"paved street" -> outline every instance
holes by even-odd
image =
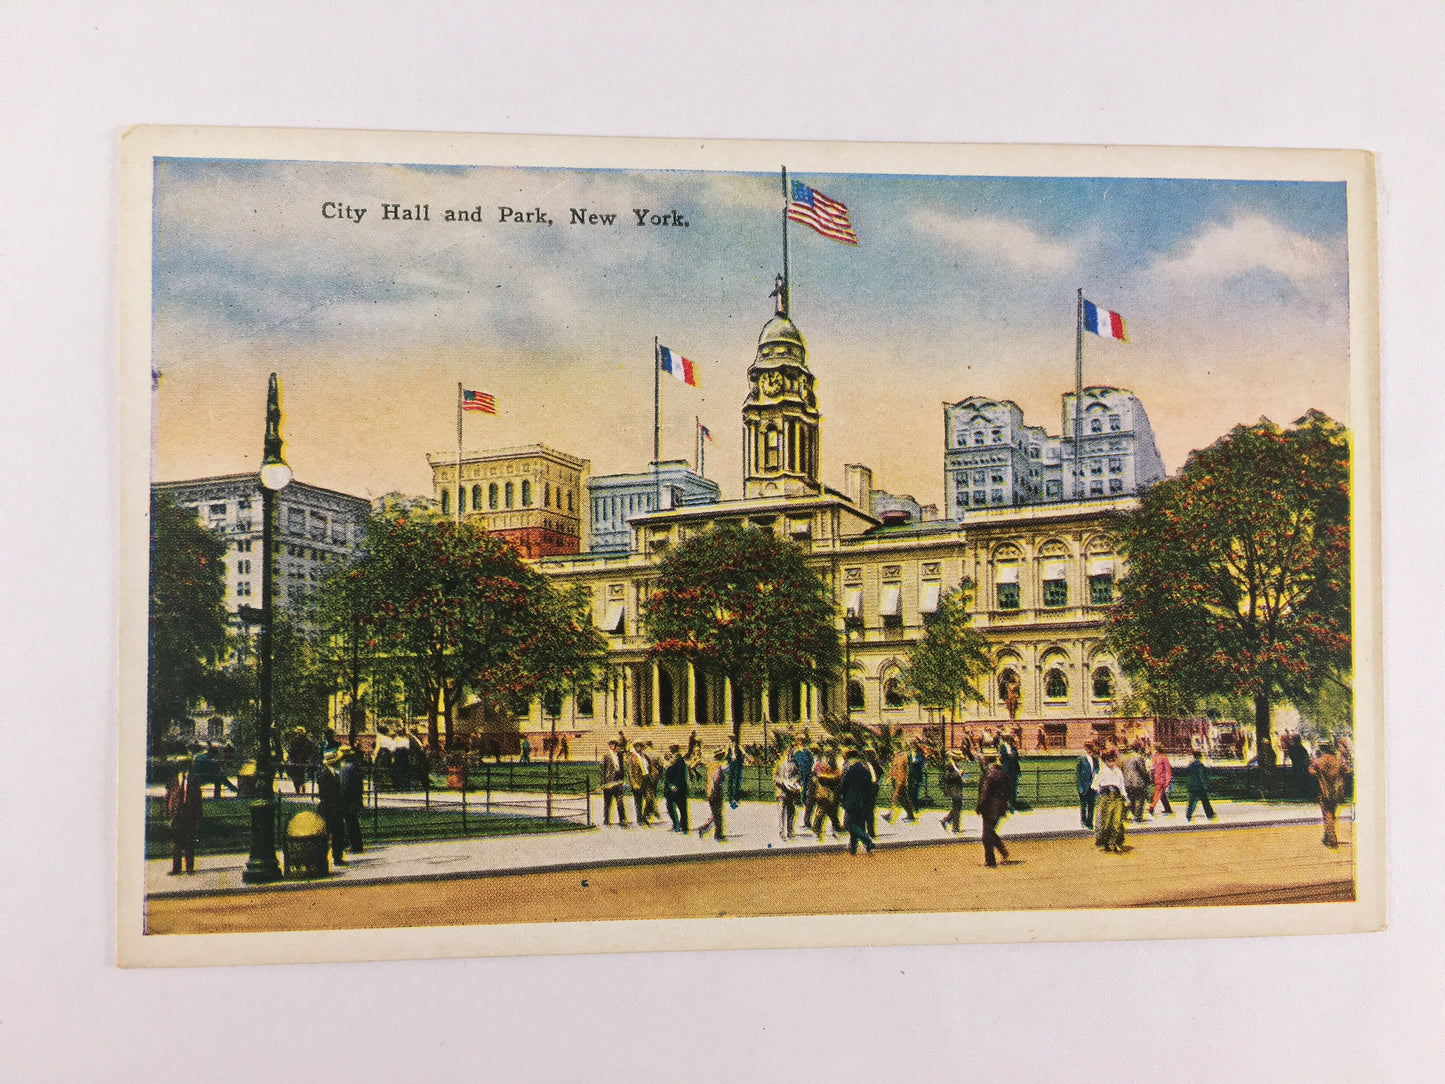
[[[296,890],[152,897],[146,912],[151,933],[211,933],[734,916],[881,913],[1323,902],[1353,899],[1353,855],[1348,828],[1338,851],[1323,848],[1316,825],[1281,824],[1269,827],[1138,832],[1123,855],[1104,855],[1083,833],[1011,835],[1010,860],[996,869],[985,868],[978,845],[883,846],[874,855],[851,856],[839,848],[795,847],[764,854],[739,848],[728,861],[708,860],[699,848],[691,859],[618,863],[582,869],[372,882],[342,889],[330,885]]]
[[[617,917],[631,917],[621,902],[635,889],[647,915],[655,913],[641,888],[651,881],[669,886],[668,899],[684,881],[701,890],[685,894],[702,913],[789,913],[794,900],[832,898],[807,892],[778,892],[777,876],[805,887],[812,876],[830,877],[848,857],[842,841],[820,843],[810,835],[783,842],[778,835],[776,805],[747,801],[726,814],[727,842],[672,832],[668,827],[605,827],[553,834],[385,844],[369,848],[323,881],[290,881],[267,886],[242,885],[246,855],[202,856],[195,875],[170,876],[168,859],[147,862],[149,927],[155,932],[191,929],[191,921],[219,922],[226,928],[283,929],[318,896],[334,896],[321,911],[334,919],[342,899],[350,926],[388,925],[389,904],[374,916],[367,909],[377,894],[356,895],[363,888],[415,886],[393,895],[419,916],[402,924],[463,920],[445,900],[456,892],[478,898],[502,892],[519,901],[519,915],[532,915],[532,900],[561,887],[605,883],[622,886]],[[1005,819],[1000,834],[1024,860],[971,905],[923,879],[899,900],[878,897],[875,909],[930,910],[981,907],[1122,906],[1142,902],[1174,902],[1194,896],[1298,890],[1338,892],[1352,879],[1350,849],[1330,852],[1319,845],[1318,808],[1308,805],[1220,802],[1216,821],[1185,823],[1182,802],[1173,817],[1158,817],[1130,830],[1134,849],[1118,862],[1131,876],[1105,881],[1121,902],[1057,902],[1090,899],[1099,891],[1096,851],[1072,808],[1022,812]],[[980,821],[969,813],[960,836],[942,829],[934,812],[916,822],[891,824],[879,817],[879,852],[870,861],[904,878],[943,867],[962,871],[981,865]],[[707,815],[704,803],[693,802],[694,825]],[[1016,886],[1002,898],[995,892],[999,882]],[[833,900],[840,907],[862,906],[857,901]],[[502,921],[493,908],[484,921]]]

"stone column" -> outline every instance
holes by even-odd
[[[655,725],[659,723],[661,718],[660,707],[660,694],[659,663],[655,658],[651,664],[651,717],[648,721]]]
[[[771,708],[770,697],[770,683],[765,681],[762,686],[760,704],[760,721],[765,720],[772,722],[776,722],[772,718],[770,708]]]
[[[685,712],[679,714],[679,718],[687,725],[695,726],[697,722],[695,717],[696,705],[696,672],[693,664],[690,660],[687,664],[687,702]]]
[[[723,681],[723,723],[730,727],[734,724],[733,711],[733,703],[732,688],[730,678],[724,676]]]

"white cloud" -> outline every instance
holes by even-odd
[[[1157,258],[1150,269],[1151,273],[1179,283],[1222,282],[1250,272],[1267,271],[1285,277],[1301,290],[1316,285],[1338,273],[1341,254],[1331,246],[1290,230],[1258,214],[1241,214],[1227,225],[1210,224],[1174,255]]]
[[[1031,273],[1060,272],[1076,264],[1078,252],[1069,244],[1044,237],[1020,222],[988,216],[957,217],[935,209],[915,210],[910,216],[910,225],[922,236],[950,247]]]

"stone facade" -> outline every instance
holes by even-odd
[[[510,541],[524,557],[535,559],[552,555],[581,553],[584,545],[586,479],[590,471],[590,462],[539,444],[529,446],[465,453],[460,462],[461,479],[458,485],[458,461],[455,453],[437,453],[426,456],[433,473],[434,498],[442,515],[455,515],[459,501],[463,517]]]
[[[631,518],[641,514],[678,507],[717,503],[720,498],[720,489],[717,482],[702,477],[681,460],[659,462],[656,470],[643,472],[592,477],[588,482],[590,528],[588,551],[595,553],[626,553],[632,546]]]

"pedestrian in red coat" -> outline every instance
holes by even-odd
[[[1152,774],[1154,785],[1153,795],[1150,807],[1150,812],[1152,816],[1162,802],[1164,815],[1173,816],[1168,793],[1172,780],[1172,766],[1167,756],[1156,747],[1152,764]]]

